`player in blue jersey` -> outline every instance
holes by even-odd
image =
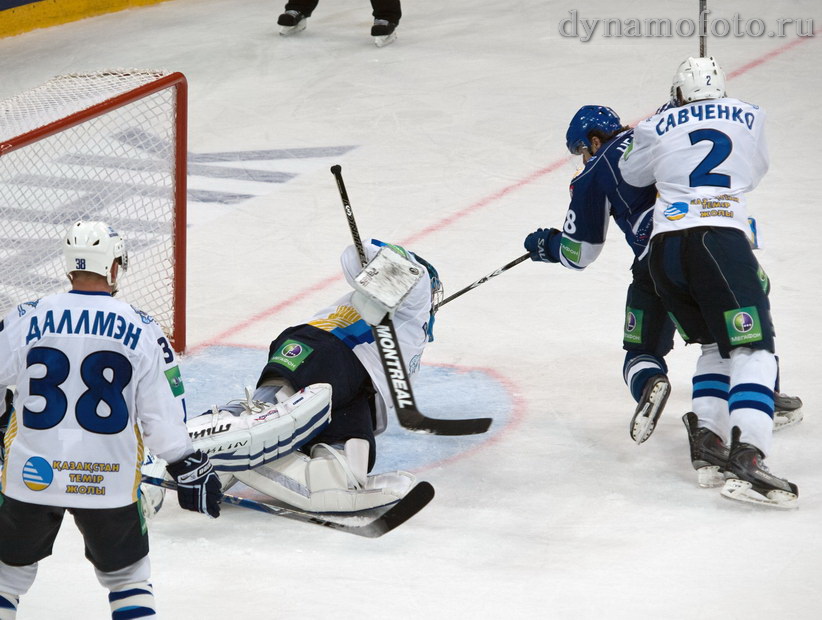
[[[655,186],[635,187],[624,182],[618,167],[618,161],[631,142],[633,131],[622,124],[618,115],[610,107],[590,105],[581,107],[571,120],[566,136],[566,145],[573,155],[582,155],[584,166],[571,182],[571,200],[562,229],[539,229],[526,237],[525,247],[531,254],[531,260],[558,263],[571,269],[582,270],[594,261],[602,250],[611,217],[623,233],[634,254],[632,266],[633,280],[628,289],[623,347],[626,351],[623,368],[623,376],[637,404],[629,429],[631,437],[638,443],[645,441],[652,433],[665,405],[670,389],[664,357],[673,347],[674,326],[654,289],[643,254],[651,234],[653,206],[656,194]]]

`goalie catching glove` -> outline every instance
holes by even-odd
[[[219,479],[207,456],[198,450],[180,461],[168,465],[167,470],[177,483],[177,493],[180,506],[184,509],[207,514],[213,518],[217,518],[220,514],[221,486]]]

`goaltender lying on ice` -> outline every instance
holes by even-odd
[[[342,253],[343,269],[354,291],[336,303],[332,333],[318,328],[329,320],[289,328],[272,342],[272,353],[253,394],[248,389],[244,400],[233,401],[189,420],[187,425],[194,447],[207,454],[221,479],[224,493],[238,481],[280,502],[304,511],[322,513],[351,513],[390,505],[402,499],[416,483],[414,475],[401,471],[368,475],[374,461],[372,419],[367,400],[387,379],[383,370],[378,378],[371,369],[360,368],[358,374],[349,376],[344,369],[359,365],[348,346],[340,343],[357,340],[359,346],[374,346],[373,341],[352,339],[348,331],[340,328],[343,315],[349,318],[357,333],[371,334],[368,326],[380,323],[386,314],[393,317],[400,306],[410,309],[418,332],[425,335],[433,300],[425,268],[400,247],[371,242],[366,245],[372,260],[359,273],[349,268],[351,251]],[[147,517],[155,513],[162,503],[163,488],[143,484]],[[163,477],[164,463],[148,458],[142,474],[150,478]],[[364,400],[352,414],[351,398]],[[343,394],[355,385],[353,396]]]

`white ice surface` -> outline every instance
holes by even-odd
[[[437,317],[437,341],[427,349],[419,401],[432,417],[493,415],[498,418],[488,437],[454,439],[411,435],[393,425],[381,445],[380,468],[409,468],[437,487],[436,499],[416,518],[381,539],[370,540],[229,507],[216,522],[176,508],[173,494],[151,528],[153,579],[161,618],[259,618],[416,619],[463,618],[632,619],[814,619],[822,617],[822,467],[820,441],[820,339],[813,324],[820,309],[819,164],[822,45],[818,37],[801,39],[713,37],[708,46],[729,73],[729,92],[768,109],[772,169],[749,201],[765,243],[759,257],[774,282],[772,297],[785,390],[804,398],[806,420],[776,436],[770,467],[800,485],[800,509],[788,513],[737,504],[697,486],[680,417],[689,407],[690,378],[698,351],[679,343],[669,358],[674,391],[653,438],[638,448],[629,438],[628,424],[634,405],[621,379],[623,306],[631,256],[614,227],[600,259],[583,274],[526,261],[446,306]],[[697,38],[562,38],[557,25],[575,8],[584,17],[695,17],[697,2],[596,0],[581,4],[526,0],[406,0],[397,42],[378,50],[369,37],[370,8],[364,0],[323,1],[304,32],[288,39],[277,35],[278,2],[255,0],[176,0],[0,40],[0,99],[64,73],[120,66],[182,70],[190,84],[189,146],[192,154],[353,146],[340,155],[222,164],[297,175],[280,185],[192,176],[190,186],[251,194],[253,198],[229,204],[189,204],[189,356],[183,361],[191,411],[237,396],[254,380],[271,337],[344,291],[337,256],[351,238],[329,166],[340,163],[361,233],[407,245],[436,265],[450,294],[522,254],[525,234],[540,226],[560,226],[575,165],[567,156],[563,138],[570,117],[581,104],[607,104],[633,124],[664,102],[677,63],[697,51]],[[51,557],[41,563],[38,580],[20,605],[20,619],[108,618],[106,597],[83,553],[82,541],[68,518]],[[712,16],[813,18],[822,26],[819,0],[774,3],[738,0],[715,7]]]

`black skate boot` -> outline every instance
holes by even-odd
[[[630,436],[637,444],[641,444],[650,437],[663,410],[670,393],[670,383],[665,375],[656,375],[648,380],[634,413],[629,428]]]
[[[729,450],[720,437],[705,427],[698,427],[698,416],[692,412],[688,412],[682,418],[688,432],[691,460],[692,464],[698,475],[698,483],[700,487],[707,488],[719,486],[724,482],[722,471],[726,465],[729,455]]]
[[[762,452],[753,445],[739,442],[741,431],[737,426],[732,429],[732,444],[725,473],[726,481],[721,493],[725,498],[782,508],[793,508],[797,505],[798,495],[797,485],[771,474],[764,462],[765,458]]]
[[[280,35],[287,36],[299,32],[305,29],[307,24],[307,19],[305,15],[298,11],[294,10],[288,10],[279,16],[277,23],[283,27],[280,31]]]
[[[371,34],[377,47],[382,47],[392,42],[396,39],[396,34],[395,30],[398,24],[382,19],[375,19],[375,20],[371,29]]]

